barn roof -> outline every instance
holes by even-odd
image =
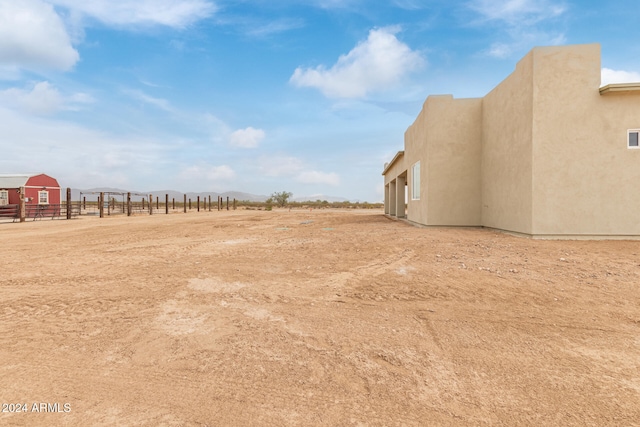
[[[26,185],[28,179],[35,174],[0,174],[0,189],[17,188],[21,187]]]

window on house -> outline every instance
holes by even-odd
[[[640,140],[639,138],[640,134],[640,130],[636,129],[632,130],[628,130],[628,148],[632,149],[633,148],[637,149],[640,148]]]
[[[48,204],[49,202],[49,195],[48,191],[40,191],[39,190],[38,195],[39,204]]]
[[[420,162],[418,161],[412,166],[411,173],[412,177],[411,196],[412,200],[420,200]]]
[[[0,190],[0,206],[4,206],[9,204],[9,194],[8,190]]]

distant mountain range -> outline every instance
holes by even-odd
[[[335,197],[324,195],[311,195],[313,196],[293,197],[291,199],[292,201],[297,202],[313,201],[314,202],[318,200],[322,201],[333,202],[342,202],[349,201],[356,202],[359,200],[350,200],[345,198],[339,197]]]
[[[171,190],[139,191],[133,191],[116,188],[105,187],[84,189],[71,189],[71,194],[72,200],[80,200],[82,196],[90,200],[97,200],[99,192],[122,194],[126,196],[127,192],[131,192],[132,200],[137,200],[143,197],[148,198],[150,194],[155,198],[158,197],[163,201],[166,193],[170,200],[175,199],[180,202],[186,193],[187,199],[196,200],[199,195],[202,200],[211,196],[212,200],[216,200],[220,195],[225,201],[228,196],[230,200],[236,199],[241,201],[262,202],[267,200],[269,196],[253,194],[235,191],[219,193],[215,192],[192,192],[182,193],[177,191]],[[350,200],[345,198],[322,195],[292,197],[291,201],[300,202],[318,200],[332,202],[342,202],[347,201],[356,202],[359,200]],[[114,194],[113,197],[119,200],[119,196]],[[63,199],[65,194],[63,189]]]

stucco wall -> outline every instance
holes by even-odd
[[[425,105],[426,113],[427,165],[421,176],[423,182],[429,182],[427,189],[427,213],[428,223],[432,225],[481,225],[480,207],[481,201],[481,189],[480,180],[482,103],[482,99],[455,99],[448,97],[429,97]]]
[[[428,96],[418,117],[405,134],[405,162],[408,172],[409,191],[408,212],[408,220],[427,225],[480,225],[480,203],[481,199],[480,174],[482,99],[455,99],[450,95]],[[412,200],[413,165],[420,160],[420,200]]]
[[[389,167],[384,176],[384,181],[386,186],[390,181],[397,179],[395,178],[403,173],[407,169],[405,165],[404,155],[400,155],[390,167]]]
[[[640,234],[640,222],[632,215],[640,206],[640,192],[634,190],[634,182],[640,182],[640,151],[627,149],[627,129],[640,126],[640,96],[611,95],[601,96],[599,90],[601,75],[600,68],[600,46],[596,44],[563,47],[534,48],[534,146],[533,235],[617,235]]]
[[[426,174],[427,156],[426,125],[426,115],[425,111],[427,101],[424,102],[423,108],[412,125],[405,131],[405,164],[408,172],[407,175],[408,198],[407,203],[407,219],[420,224],[427,224],[427,190],[429,183],[423,178]],[[412,166],[420,160],[420,171],[421,175],[420,194],[419,200],[412,200],[412,187],[413,183]]]
[[[482,225],[489,227],[529,234],[532,230],[532,156],[533,56],[530,52],[516,65],[516,70],[502,82],[483,99],[482,154]]]
[[[599,44],[535,48],[518,63],[514,72],[482,99],[455,99],[449,95],[428,97],[415,121],[405,133],[405,155],[385,178],[385,183],[406,171],[411,197],[412,165],[421,162],[421,183],[420,200],[408,200],[408,219],[427,225],[479,225],[537,236],[640,236],[640,222],[635,214],[640,206],[640,191],[635,190],[640,178],[640,149],[627,149],[627,129],[640,129],[640,91],[608,92],[602,96],[599,92],[601,73]]]

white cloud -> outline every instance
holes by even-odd
[[[640,72],[617,70],[606,68],[602,68],[601,73],[601,85],[605,86],[609,84],[622,83],[629,83],[640,82]]]
[[[203,0],[69,0],[47,0],[55,5],[67,8],[74,13],[78,13],[91,17],[108,25],[125,26],[142,24],[143,25],[162,25],[172,27],[181,28],[200,20],[211,16],[216,10],[216,6],[211,1]]]
[[[245,129],[240,129],[233,132],[230,136],[230,141],[232,146],[243,148],[254,148],[258,146],[261,141],[265,138],[265,132],[261,129],[255,129],[252,127],[248,127]]]
[[[307,184],[328,184],[326,185],[336,186],[340,185],[340,180],[339,176],[335,173],[327,173],[316,171],[306,171],[299,174],[295,179],[299,182]]]
[[[0,107],[0,133],[5,141],[11,142],[11,156],[0,160],[0,170],[15,171],[30,170],[42,171],[57,178],[63,187],[69,186],[83,188],[89,188],[99,186],[128,186],[132,184],[129,180],[133,170],[140,177],[156,174],[159,166],[167,156],[167,148],[153,140],[130,136],[126,137],[114,136],[67,122],[55,121],[48,118],[26,116],[13,110]],[[82,167],[72,167],[72,165],[82,165]]]
[[[568,9],[562,2],[547,0],[473,0],[468,3],[469,8],[481,15],[483,20],[494,21],[502,21],[514,26],[528,25],[532,25],[541,21],[560,16]]]
[[[277,20],[271,20],[266,23],[251,21],[246,21],[241,23],[245,33],[250,36],[255,37],[265,37],[289,31],[295,29],[301,28],[304,26],[304,22],[300,19],[281,19]]]
[[[262,175],[272,177],[285,177],[290,178],[300,183],[307,184],[326,184],[334,186],[338,186],[340,183],[339,175],[335,173],[328,173],[312,170],[300,159],[292,156],[278,155],[274,156],[263,156],[258,161],[258,170]]]
[[[179,179],[186,181],[195,181],[198,185],[204,182],[227,181],[233,179],[236,175],[234,170],[230,166],[226,165],[215,166],[207,165],[193,165],[195,166],[190,166],[182,170],[179,175]]]
[[[424,62],[422,56],[397,39],[395,35],[399,29],[390,27],[371,30],[366,41],[361,42],[346,55],[342,55],[330,69],[320,66],[313,69],[297,68],[290,79],[291,83],[299,87],[316,87],[329,97],[357,98],[366,96],[368,92],[385,89],[395,84],[408,73],[422,66]]]
[[[510,40],[506,42],[499,42],[493,43],[489,49],[485,51],[486,55],[501,59],[510,57],[515,54],[527,51],[536,45],[553,46],[561,45],[566,43],[566,37],[562,34],[552,34],[528,28],[527,29],[517,28],[507,31]]]
[[[68,71],[77,63],[80,57],[72,43],[82,40],[84,34],[83,25],[84,17],[92,18],[107,25],[118,26],[160,25],[181,28],[212,15],[217,10],[213,2],[207,0],[0,0],[0,76],[15,76],[18,70],[25,69],[38,72],[49,69]],[[65,17],[67,26],[54,6],[69,10]]]
[[[258,159],[258,164],[257,166],[259,171],[262,175],[271,177],[290,176],[298,172],[304,168],[303,162],[299,159],[291,156],[277,155],[273,156],[263,156]]]
[[[564,15],[568,9],[564,2],[552,0],[472,0],[467,3],[467,7],[479,17],[471,24],[478,25],[498,25],[501,30],[501,40],[495,42],[483,52],[490,56],[498,58],[506,58],[530,49],[534,45],[558,45],[566,42],[565,34],[557,30],[558,26],[549,27],[549,23]]]
[[[490,56],[498,58],[505,58],[511,55],[514,49],[514,46],[515,45],[501,42],[495,42],[490,48],[487,53]]]
[[[62,70],[70,70],[80,58],[78,53],[71,44],[70,38],[62,21],[51,5],[38,0],[0,0],[0,64],[4,67],[14,67],[36,71],[50,68]]]
[[[71,103],[74,104],[89,104],[95,102],[95,99],[90,95],[83,93],[77,93],[72,95],[68,98]]]
[[[0,99],[6,104],[12,104],[30,113],[37,114],[50,114],[61,109],[63,104],[63,99],[58,90],[45,81],[37,83],[31,91],[15,88],[11,88],[4,91],[0,92]]]
[[[173,112],[174,110],[170,103],[165,99],[153,97],[139,90],[127,89],[122,91],[129,96],[134,99],[153,106],[162,110],[169,112]]]
[[[93,98],[87,94],[81,93],[77,93],[70,96],[64,96],[53,86],[48,82],[44,81],[36,83],[30,90],[15,88],[11,88],[0,92],[0,102],[11,107],[16,107],[31,114],[42,115],[51,114],[61,110],[78,110],[83,104],[93,103]]]

